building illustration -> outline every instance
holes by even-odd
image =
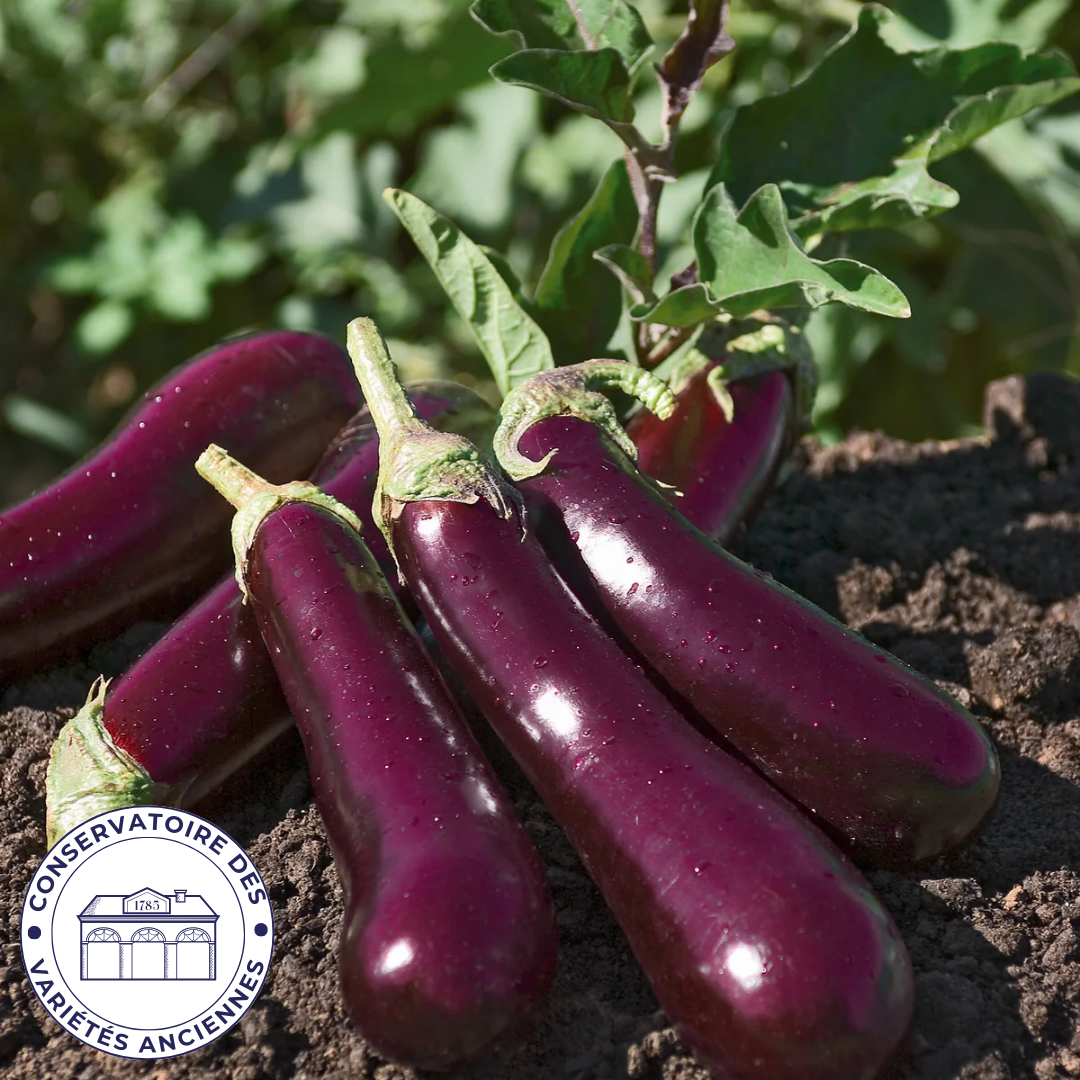
[[[80,914],[81,967],[80,978],[86,980],[212,980],[216,977],[217,915],[200,895],[188,895],[186,889],[175,889],[170,896],[145,887],[128,895],[96,895]]]

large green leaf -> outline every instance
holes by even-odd
[[[512,288],[480,248],[447,219],[415,197],[403,191],[390,189],[383,196],[404,225],[459,313],[471,329],[503,395],[530,375],[554,367],[550,345],[544,333],[516,300]]]
[[[928,159],[932,163],[965,148],[1001,124],[1021,117],[1036,108],[1054,103],[1080,89],[1080,77],[1049,79],[1034,85],[1004,86],[963,101],[945,121],[928,146]]]
[[[928,175],[927,165],[966,146],[993,128],[1037,106],[1053,103],[1080,88],[1073,66],[1062,54],[1029,54],[1010,44],[992,43],[958,51],[942,47],[916,52],[897,52],[884,38],[895,17],[878,5],[866,5],[852,31],[834,47],[807,78],[784,94],[762,99],[739,110],[725,136],[721,157],[709,182],[724,182],[735,200],[745,200],[764,183],[779,181],[796,231],[805,236],[829,230],[890,226],[914,218],[931,215],[955,204],[956,195]]]
[[[704,285],[694,284],[671,291],[658,301],[636,305],[631,308],[630,315],[633,320],[654,323],[677,328],[691,327],[707,321],[724,310],[723,306],[713,301]]]
[[[740,317],[765,308],[816,308],[831,301],[892,317],[907,317],[911,311],[903,294],[892,282],[868,266],[850,259],[814,260],[806,254],[791,231],[780,192],[776,185],[763,185],[738,213],[723,183],[709,190],[694,220],[693,235],[700,283],[673,291],[653,306],[639,306],[630,312],[635,319],[675,326],[689,326],[724,311]]]
[[[526,50],[514,53],[492,66],[491,75],[502,82],[525,87],[547,94],[587,114],[616,123],[630,123],[634,119],[634,108],[630,93],[630,76],[622,56],[614,49],[604,48],[599,50],[569,52],[545,49]]]
[[[611,166],[584,208],[568,222],[555,237],[535,294],[536,317],[551,342],[560,366],[600,356],[619,324],[622,308],[620,283],[593,258],[593,253],[604,246],[631,243],[637,228],[638,211],[624,161],[620,159]]]
[[[949,186],[932,178],[923,159],[898,162],[895,171],[887,177],[876,177],[848,185],[841,190],[839,197],[814,211],[806,213],[795,222],[796,229],[804,235],[832,231],[848,231],[857,229],[897,227],[919,217],[930,217],[955,206],[959,200],[957,192]],[[796,185],[780,184],[790,201],[798,197]]]
[[[493,34],[511,34],[520,49],[574,51],[610,48],[619,52],[630,72],[635,69],[652,47],[652,41],[637,9],[625,0],[518,0],[476,0],[471,9],[474,18]]]

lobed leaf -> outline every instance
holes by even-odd
[[[517,301],[512,288],[481,248],[462,233],[454,224],[417,198],[403,191],[388,188],[384,196],[431,267],[455,308],[471,329],[500,390],[504,395],[531,375],[555,366],[549,342],[540,328]]]
[[[890,175],[846,185],[837,198],[828,199],[817,210],[805,213],[794,222],[793,226],[800,235],[809,236],[828,231],[848,231],[858,229],[898,227],[913,220],[933,216],[957,205],[960,197],[954,189],[930,176],[924,159],[900,161]],[[780,184],[789,202],[800,197],[796,184]]]
[[[812,74],[784,94],[759,100],[739,110],[725,136],[720,159],[709,183],[724,182],[735,200],[745,200],[764,184],[784,177],[783,194],[796,231],[804,237],[828,229],[883,227],[941,212],[958,201],[954,192],[930,177],[926,166],[963,148],[998,125],[1037,106],[1050,104],[1080,89],[1073,66],[1062,54],[1030,54],[1011,44],[992,43],[961,50],[939,47],[923,51],[898,52],[888,40],[895,16],[872,3],[863,8],[855,28],[827,54]]]
[[[870,267],[849,259],[815,260],[806,254],[790,229],[780,190],[775,184],[761,187],[738,213],[723,183],[710,189],[696,215],[692,231],[699,272],[700,283],[672,291],[654,306],[641,305],[630,313],[637,320],[687,327],[722,312],[741,317],[763,309],[816,308],[832,301],[884,315],[906,318],[911,312],[903,293],[889,280]]]
[[[713,301],[705,286],[699,283],[673,290],[657,301],[635,305],[630,312],[631,318],[636,321],[655,323],[676,328],[692,327],[705,322],[724,311],[722,306]]]

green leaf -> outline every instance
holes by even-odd
[[[488,260],[518,301],[523,307],[527,306],[524,296],[520,280],[505,255],[486,245],[476,245],[487,260]]]
[[[593,252],[593,258],[615,274],[635,304],[644,304],[654,302],[653,285],[653,271],[647,259],[642,253],[626,245],[616,244],[602,247]]]
[[[1062,76],[1031,85],[1003,86],[962,102],[946,120],[928,147],[928,159],[932,163],[963,149],[1001,124],[1018,118],[1039,107],[1052,104],[1080,89],[1080,78]]]
[[[723,184],[710,189],[694,220],[693,233],[700,283],[671,293],[652,308],[631,312],[636,319],[676,326],[688,326],[724,311],[740,317],[758,310],[795,307],[814,308],[832,302],[893,317],[908,317],[911,311],[902,292],[893,283],[873,269],[848,258],[818,261],[807,256],[791,231],[779,189],[774,185],[764,185],[738,213]]]
[[[621,55],[613,49],[576,52],[540,49],[517,52],[496,63],[491,69],[491,75],[502,82],[525,87],[547,94],[583,112],[601,119],[618,123],[631,123],[634,117],[634,108],[630,93],[630,77]]]
[[[592,258],[594,250],[608,244],[631,242],[637,229],[638,211],[624,161],[620,159],[610,167],[586,205],[556,235],[535,293],[536,316],[551,342],[560,366],[601,356],[620,320],[622,306],[620,285]]]
[[[496,382],[503,394],[536,372],[554,367],[550,344],[541,330],[515,299],[511,289],[480,248],[447,219],[415,197],[403,191],[390,189],[383,195],[430,265],[457,311],[471,328]]]
[[[439,33],[424,48],[410,48],[401,43],[388,43],[371,51],[366,59],[364,83],[357,92],[330,106],[319,117],[312,138],[317,142],[330,132],[342,130],[366,135],[389,131],[398,134],[412,130],[427,116],[449,105],[462,91],[486,82],[490,66],[509,52],[506,41],[488,35],[463,12],[443,25]]]
[[[574,51],[612,48],[620,54],[629,70],[633,71],[652,48],[652,41],[640,14],[633,5],[622,0],[575,0],[571,3],[561,0],[476,0],[471,9],[474,18],[492,33],[512,35],[519,49]]]
[[[679,328],[695,326],[708,320],[721,313],[723,308],[713,301],[704,285],[696,284],[671,291],[657,302],[636,305],[630,311],[631,319]]]
[[[477,0],[470,9],[473,18],[490,33],[496,35],[510,35],[516,49],[538,49],[577,50],[583,46],[570,5],[559,0]]]
[[[848,258],[819,262],[806,255],[790,230],[780,190],[774,185],[763,186],[738,214],[722,184],[708,192],[692,228],[700,280],[714,299],[733,315],[745,315],[762,308],[817,307],[832,301],[894,317],[907,317],[911,313],[905,297],[894,284],[871,268]]]
[[[876,177],[848,185],[833,199],[816,211],[803,214],[794,224],[800,234],[808,236],[828,231],[847,231],[859,229],[898,227],[915,219],[933,216],[957,205],[960,197],[952,187],[931,178],[923,159],[899,162],[894,172],[886,177]],[[803,193],[797,185],[781,183],[780,187],[790,201],[798,201]]]
[[[990,43],[959,51],[941,47],[919,52],[898,52],[885,40],[895,18],[878,5],[866,5],[852,31],[833,48],[809,76],[786,93],[757,101],[739,110],[725,136],[721,158],[709,183],[724,182],[735,200],[745,200],[763,184],[784,178],[782,191],[796,230],[802,237],[829,230],[891,226],[910,219],[936,214],[956,203],[957,195],[928,175],[927,165],[966,146],[994,127],[1037,106],[1051,104],[1080,88],[1071,63],[1061,54],[1035,55],[1008,44]]]

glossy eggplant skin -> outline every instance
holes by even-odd
[[[169,790],[158,797],[184,807],[193,805],[292,724],[289,710],[250,606],[243,603],[234,575],[229,574],[180,618],[158,642],[109,687],[102,721],[116,745],[134,757],[158,784]],[[366,406],[338,433],[309,479],[355,512],[363,523],[365,541],[399,600],[411,608],[412,602],[400,581],[383,536],[370,517],[378,472],[378,438]],[[410,391],[418,415],[437,424],[456,409],[456,401],[433,386]]]
[[[255,335],[224,344],[183,365],[148,392],[107,441],[88,458],[40,493],[0,514],[0,682],[83,648],[87,643],[141,618],[172,618],[223,574],[229,565],[228,507],[196,474],[193,463],[208,443],[215,440],[245,458],[272,480],[284,481],[308,474],[332,438],[361,404],[346,354],[330,340],[314,335],[282,331]]]
[[[796,432],[795,397],[790,377],[783,371],[771,371],[727,384],[735,410],[730,421],[719,405],[708,380],[718,361],[695,373],[678,393],[675,413],[664,420],[643,409],[626,426],[638,450],[638,467],[644,474],[674,489],[664,493],[681,514],[699,529],[725,547],[739,542],[773,485],[778,472],[792,446]]]
[[[630,461],[591,424],[568,416],[533,423],[518,445],[534,461],[559,448],[549,471],[518,484],[537,513],[561,526],[549,539],[556,549],[570,536],[588,571],[597,599],[638,652],[701,716],[789,796],[811,811],[860,862],[881,866],[908,866],[957,848],[976,833],[992,809],[1000,779],[997,755],[983,728],[949,696],[907,666],[764,574],[745,564],[703,536],[646,483]]]
[[[912,976],[906,951],[893,923],[856,869],[799,811],[752,771],[693,729],[579,605],[530,534],[522,541],[519,525],[496,516],[484,503],[408,502],[393,523],[394,545],[407,581],[441,648],[455,665],[474,699],[569,837],[623,929],[667,1016],[706,1065],[726,1080],[869,1080],[902,1040],[912,1009]]]
[[[336,514],[295,502],[272,512],[256,530],[245,577],[259,624],[304,743],[316,797],[342,883],[345,913],[339,964],[346,1009],[364,1037],[389,1058],[421,1068],[446,1069],[484,1052],[545,995],[558,953],[553,913],[542,865],[488,765],[370,554]]]

